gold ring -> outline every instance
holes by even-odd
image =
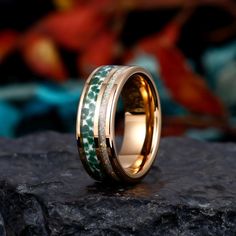
[[[159,96],[154,82],[151,76],[147,71],[140,67],[134,66],[116,66],[110,65],[97,68],[88,78],[86,82],[80,99],[77,116],[76,129],[76,135],[79,153],[80,158],[85,168],[90,176],[99,181],[115,180],[120,182],[133,183],[137,182],[143,178],[149,170],[155,159],[159,144],[161,128],[161,109]],[[121,137],[116,134],[122,131],[117,129],[115,123],[116,112],[119,107],[123,107],[123,134]],[[124,106],[120,105],[122,101]]]

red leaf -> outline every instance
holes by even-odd
[[[199,75],[195,73],[189,65],[186,59],[179,49],[175,47],[175,42],[177,39],[176,35],[178,35],[178,24],[175,28],[174,24],[171,24],[170,27],[171,28],[167,27],[159,34],[144,40],[140,42],[138,49],[139,50],[154,54],[159,62],[161,74],[161,77],[166,85],[170,91],[174,99],[175,100],[190,110],[194,112],[208,114],[210,115],[223,116],[225,115],[225,110],[222,104],[218,98],[211,92],[206,83]]]
[[[66,11],[53,13],[50,15],[39,24],[38,29],[45,32],[53,38],[56,42],[69,49],[74,50],[80,50],[84,48],[93,41],[94,37],[102,30],[105,24],[106,17],[102,13],[99,8],[91,7],[87,6],[85,7],[78,7],[74,9]]]
[[[51,39],[47,37],[38,34],[32,33],[28,33],[22,40],[21,48],[24,58],[26,62],[32,70],[41,75],[47,77],[54,79],[58,81],[63,81],[67,78],[67,74],[62,61],[56,47]]]
[[[143,50],[146,52],[153,53],[160,47],[173,47],[178,40],[180,33],[180,26],[179,24],[171,23],[160,32],[156,34],[146,38],[142,40],[138,43],[138,48],[136,49]]]
[[[17,43],[18,37],[18,33],[12,30],[5,30],[7,31],[0,32],[0,64],[4,59],[4,58],[10,54],[15,48]]]
[[[160,47],[156,52],[160,65],[162,78],[167,86],[171,91],[173,98],[189,109],[195,112],[203,113],[207,114],[223,116],[225,115],[225,110],[222,104],[218,98],[211,92],[206,83],[200,76],[193,72],[190,66],[189,66],[181,52],[176,48]]]
[[[103,65],[112,64],[113,61],[116,53],[116,38],[113,33],[104,32],[96,38],[95,37],[94,43],[90,44],[86,49],[78,58],[78,66],[83,75],[87,76],[87,75],[91,73],[92,70],[99,66]]]

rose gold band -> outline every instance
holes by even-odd
[[[91,74],[85,85],[80,101],[77,118],[77,138],[80,157],[88,173],[94,178],[98,180],[113,180],[130,183],[137,182],[145,176],[150,168],[155,158],[159,144],[161,128],[161,115],[160,102],[157,90],[150,74],[142,68],[135,66],[107,66],[99,68]],[[118,102],[120,96],[123,100],[124,120],[124,128],[123,135],[119,139],[123,139],[122,143],[119,148],[117,140],[115,125],[115,120]]]

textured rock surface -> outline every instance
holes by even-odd
[[[0,235],[111,235],[236,235],[236,144],[213,144],[181,138],[170,138],[162,139],[158,157],[150,173],[140,184],[133,186],[105,186],[90,179],[84,171],[78,158],[75,142],[73,135],[64,135],[50,132],[24,137],[17,140],[0,139]]]

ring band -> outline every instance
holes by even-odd
[[[135,66],[111,66],[98,67],[89,77],[86,82],[80,99],[77,116],[76,131],[76,136],[80,158],[85,168],[90,176],[99,181],[113,180],[121,182],[134,183],[142,179],[148,172],[156,156],[159,145],[161,126],[161,112],[159,96],[154,82],[150,74],[142,68]],[[115,134],[122,132],[115,129],[116,115],[117,105],[119,108],[120,96],[123,102],[124,126],[122,138]]]

